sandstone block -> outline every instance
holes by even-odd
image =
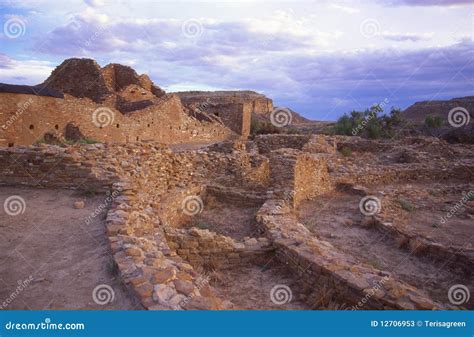
[[[194,291],[194,287],[195,288],[193,283],[189,281],[177,279],[174,282],[175,287],[178,292],[187,296],[188,296]]]
[[[166,283],[176,278],[176,270],[173,268],[167,268],[154,272],[152,278],[152,282],[155,284],[159,284]]]

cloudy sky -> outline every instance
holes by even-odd
[[[0,82],[20,84],[36,84],[42,82],[58,64],[68,57],[94,58],[103,66],[109,63],[120,63],[132,66],[140,73],[148,73],[155,83],[168,91],[190,90],[247,89],[259,91],[271,97],[277,105],[291,108],[312,119],[331,120],[352,109],[364,109],[376,103],[386,102],[386,106],[406,107],[415,101],[441,99],[474,95],[474,1],[464,0],[297,1],[245,0],[229,1],[89,0],[0,0]]]

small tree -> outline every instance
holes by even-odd
[[[425,125],[430,128],[437,128],[441,127],[443,123],[443,119],[439,116],[434,116],[428,115],[425,119]]]

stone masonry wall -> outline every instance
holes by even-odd
[[[288,135],[271,134],[267,135],[259,135],[255,137],[254,142],[256,143],[260,153],[262,154],[266,154],[274,150],[285,148],[289,148],[293,149],[302,150],[305,144],[310,140],[311,136],[309,135]]]
[[[271,186],[273,190],[273,196],[288,201],[291,205],[296,207],[302,200],[311,198],[329,191],[333,188],[332,187],[328,172],[325,157],[314,155],[291,149],[281,149],[270,152],[270,172]]]
[[[195,228],[187,229],[170,229],[166,231],[167,242],[171,249],[175,250],[178,255],[183,258],[195,267],[207,269],[225,269],[233,266],[252,263],[259,264],[269,260],[268,255],[274,250],[267,238],[254,238],[248,239],[242,242],[238,242],[229,237],[217,234],[208,230],[203,230]]]
[[[392,275],[376,269],[372,266],[359,264],[354,258],[339,251],[328,242],[319,240],[303,225],[299,224],[284,200],[268,200],[257,213],[257,221],[277,250],[277,257],[297,274],[306,284],[307,290],[313,292],[312,297],[315,306],[326,305],[335,300],[353,308],[382,309],[418,309],[429,310],[443,308],[440,304],[435,303],[419,290],[397,279]]]
[[[40,187],[68,188],[103,191],[110,190],[117,191],[107,215],[106,222],[107,234],[112,252],[122,280],[139,299],[144,307],[151,310],[188,309],[223,309],[226,305],[209,285],[208,281],[170,247],[165,235],[165,230],[176,226],[177,217],[167,216],[163,210],[168,208],[165,201],[169,191],[181,190],[191,194],[198,193],[200,184],[207,179],[225,175],[224,171],[239,167],[240,156],[219,153],[189,152],[173,153],[164,145],[137,144],[101,144],[77,146],[65,148],[47,145],[32,147],[3,148],[0,152],[0,184],[21,184]],[[233,245],[233,252],[222,248],[220,257],[244,260],[260,255],[249,246],[262,248],[266,240],[262,239],[256,246],[252,241],[243,247],[238,244]],[[202,238],[201,243],[205,246],[212,246],[216,237],[213,233],[209,240]],[[211,255],[201,254],[190,258],[207,260],[211,264]],[[173,205],[179,205],[179,197]]]
[[[72,122],[79,126],[81,132],[88,138],[103,142],[118,142],[157,141],[167,144],[171,144],[183,142],[196,142],[222,140],[232,137],[232,131],[217,123],[200,122],[184,113],[182,106],[178,97],[174,95],[166,95],[159,99],[158,103],[127,116],[111,107],[103,107],[87,98],[75,98],[66,95],[65,99],[41,96],[21,94],[0,93],[0,146],[29,145],[42,138],[46,132],[63,134],[68,123]],[[94,111],[101,107],[106,108],[95,115],[104,117],[99,124],[94,123],[99,117],[94,118]]]

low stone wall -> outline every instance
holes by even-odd
[[[233,187],[228,187],[213,184],[213,185],[206,185],[205,199],[207,200],[211,198],[216,200],[220,202],[231,204],[234,206],[243,207],[260,207],[266,200],[266,193],[265,189],[254,189],[252,190],[235,188]]]
[[[238,242],[229,237],[217,234],[208,230],[203,230],[196,228],[187,229],[170,229],[166,231],[166,238],[171,249],[175,250],[178,255],[183,258],[195,267],[207,267],[204,269],[224,269],[239,265],[253,263],[258,264],[262,264],[269,260],[269,255],[273,250],[271,243],[265,238],[251,238],[242,242]]]
[[[304,146],[310,139],[312,135],[294,135],[286,134],[282,135],[278,134],[271,134],[267,135],[259,135],[254,138],[254,142],[256,143],[260,153],[262,154],[266,154],[274,150],[277,150],[283,148],[288,148],[302,150]]]
[[[423,182],[442,181],[472,181],[474,178],[474,164],[469,164],[453,166],[448,163],[440,163],[435,167],[432,165],[424,163],[415,163],[411,164],[374,165],[367,168],[355,168],[355,164],[351,167],[345,166],[342,172],[337,172],[333,173],[333,179],[335,182],[355,184],[367,186],[371,186],[404,182],[415,182],[419,183]],[[330,163],[330,167],[334,170],[338,170],[338,166]]]
[[[308,142],[303,146],[302,150],[306,152],[312,153],[316,153],[335,154],[337,150],[337,140],[333,137],[321,135],[312,135]]]
[[[435,242],[421,235],[401,229],[389,222],[387,222],[380,216],[375,216],[369,224],[373,226],[379,230],[386,233],[397,241],[400,246],[408,249],[412,255],[425,255],[441,261],[448,261],[453,265],[459,267],[467,273],[472,272],[474,264],[474,249],[469,249],[468,247],[458,246],[446,246],[438,242]]]
[[[402,282],[397,280],[394,276],[367,265],[359,265],[355,259],[340,252],[328,242],[319,240],[303,225],[297,222],[284,200],[268,200],[257,213],[257,221],[277,250],[277,257],[296,273],[298,273],[306,284],[308,289],[314,292],[311,297],[317,300],[317,305],[325,305],[334,300],[352,307],[354,309],[431,309],[444,308],[439,304],[435,303],[419,290]]]
[[[61,188],[71,188],[91,191],[102,192],[109,191],[112,183],[120,180],[113,169],[104,169],[95,166],[95,163],[84,158],[76,153],[73,149],[42,145],[41,146],[6,148],[0,148],[0,184],[5,185],[22,185],[38,187]],[[97,150],[99,147],[92,145],[88,148]]]

